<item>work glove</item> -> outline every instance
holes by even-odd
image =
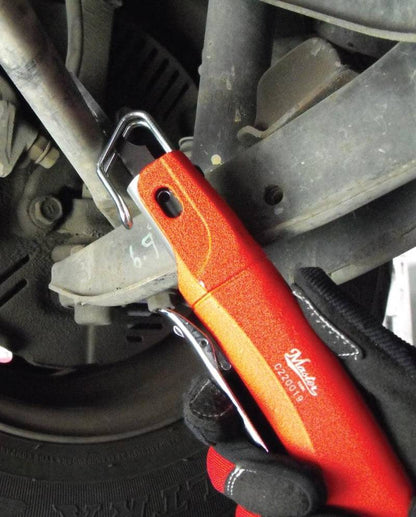
[[[298,271],[292,289],[309,323],[327,346],[340,358],[378,420],[415,487],[416,481],[416,451],[413,431],[416,421],[416,349],[405,342],[386,329],[362,308],[351,300],[319,268],[303,268]],[[232,404],[217,386],[208,378],[196,380],[185,397],[184,412],[185,421],[196,437],[210,446],[207,459],[208,474],[214,487],[243,507],[238,510],[238,517],[246,516],[245,509],[262,517],[297,517],[309,515],[316,517],[338,517],[351,515],[340,510],[325,507],[326,491],[322,475],[318,469],[298,462],[284,453],[268,454],[250,443],[244,436],[243,426]],[[416,517],[416,504],[409,511],[409,517]]]

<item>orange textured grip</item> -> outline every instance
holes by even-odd
[[[153,162],[141,172],[138,183],[139,193],[144,205],[172,246],[177,260],[179,289],[199,317],[214,335],[287,450],[298,459],[318,464],[322,470],[327,484],[329,504],[342,507],[364,517],[406,517],[410,506],[412,490],[403,470],[382,433],[340,363],[310,328],[287,285],[236,216],[182,153],[172,152]],[[170,189],[183,206],[183,212],[176,218],[167,217],[156,201],[156,194],[161,187]]]

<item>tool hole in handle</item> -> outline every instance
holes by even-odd
[[[166,216],[170,218],[175,218],[182,214],[183,208],[180,202],[172,192],[169,188],[160,188],[156,193],[155,197],[157,202]]]

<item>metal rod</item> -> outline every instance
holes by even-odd
[[[73,80],[44,31],[33,10],[27,0],[0,0],[0,64],[4,69],[73,166],[87,186],[98,208],[115,227],[119,224],[118,214],[110,196],[96,174],[96,164],[104,144],[104,137],[100,127],[84,101]]]

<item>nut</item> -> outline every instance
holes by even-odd
[[[61,202],[56,198],[52,196],[47,196],[42,198],[38,198],[32,201],[29,208],[29,212],[34,223],[39,227],[45,229],[51,228],[63,215],[63,208]]]
[[[39,135],[28,151],[28,156],[34,163],[43,167],[47,169],[51,168],[57,161],[60,155],[59,151],[52,145],[51,141],[42,135]]]

